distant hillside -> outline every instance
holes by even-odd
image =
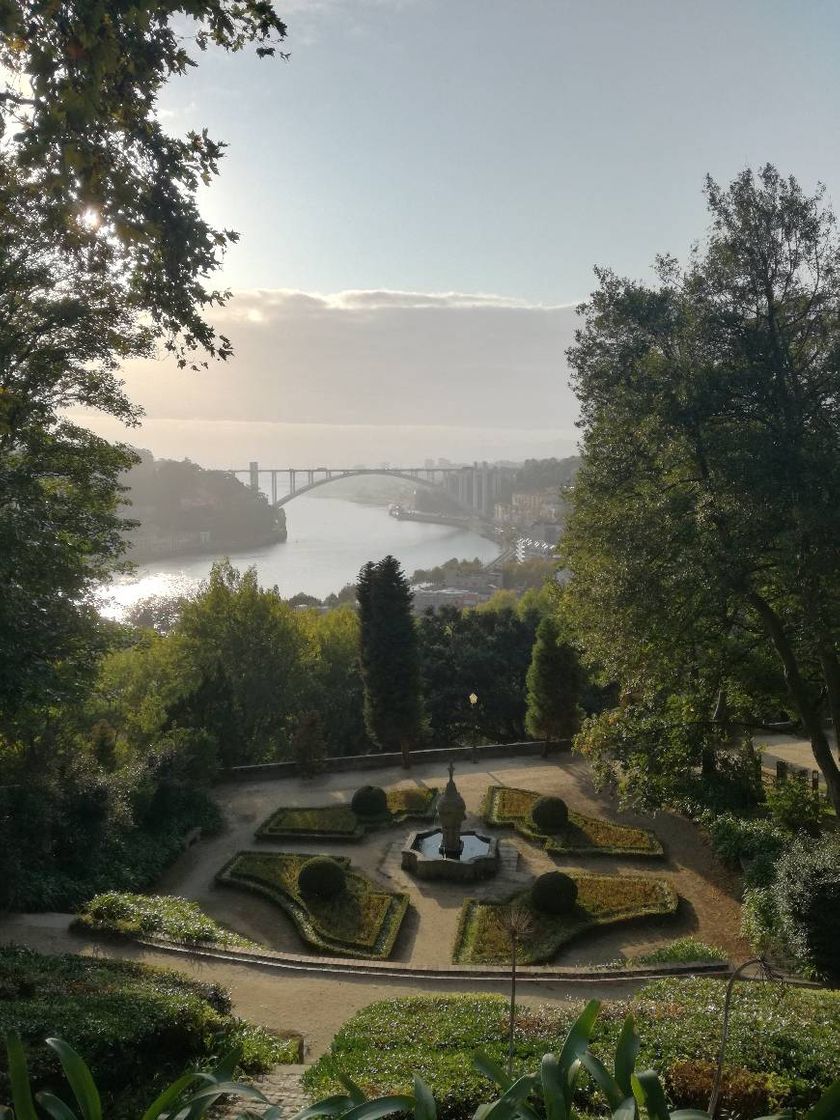
[[[581,459],[578,455],[564,458],[534,459],[526,460],[517,472],[513,489],[525,493],[534,493],[553,488],[560,488],[570,484],[573,480],[581,464]]]
[[[188,460],[155,459],[149,451],[137,450],[141,461],[122,477],[127,488],[125,516],[140,523],[127,534],[131,546],[128,558],[139,561],[185,553],[207,552],[216,554],[286,540],[285,510],[274,510],[262,493],[254,491],[231,475],[204,469]]]

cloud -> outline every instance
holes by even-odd
[[[200,374],[178,373],[167,360],[134,363],[125,371],[129,394],[154,418],[352,425],[440,425],[521,429],[539,427],[571,429],[578,411],[570,389],[564,352],[572,340],[576,317],[573,307],[540,305],[500,295],[451,292],[435,293],[382,290],[345,291],[329,294],[276,289],[239,291],[225,307],[214,313],[214,322],[233,340],[236,358]]]

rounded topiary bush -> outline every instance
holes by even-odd
[[[559,915],[570,912],[573,908],[576,901],[578,890],[577,884],[573,878],[559,871],[552,871],[539,876],[531,887],[531,898],[533,906],[538,910],[551,915]]]
[[[316,856],[309,860],[302,866],[298,875],[298,887],[302,896],[306,898],[324,899],[335,897],[344,892],[346,885],[346,876],[343,867],[332,858],[325,856]]]
[[[378,786],[366,785],[356,790],[351,801],[351,809],[359,817],[376,817],[385,815],[387,811],[387,798],[384,790]]]
[[[553,833],[561,831],[568,824],[568,809],[564,800],[556,796],[541,796],[535,802],[532,808],[531,817],[534,824],[543,832]]]

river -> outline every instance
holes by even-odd
[[[339,499],[301,496],[286,506],[288,533],[287,542],[230,554],[231,561],[239,570],[255,565],[261,586],[276,586],[286,598],[300,591],[322,598],[355,580],[363,563],[393,554],[409,576],[418,568],[430,568],[450,558],[492,560],[501,547],[471,531],[446,526],[395,520],[384,507],[370,506]],[[192,594],[207,576],[215,556],[204,555],[173,558],[142,564],[131,577],[121,577],[103,589],[103,613],[118,618],[137,601],[151,595]]]

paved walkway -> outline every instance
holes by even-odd
[[[666,848],[666,860],[587,856],[549,857],[539,846],[502,831],[508,855],[500,877],[470,886],[414,880],[399,868],[397,856],[411,825],[374,833],[358,843],[286,841],[279,843],[255,842],[254,829],[279,806],[346,803],[361,783],[442,788],[447,774],[442,764],[425,764],[408,774],[393,770],[327,774],[312,780],[286,779],[222,785],[214,791],[225,812],[227,829],[220,835],[192,846],[163,876],[157,890],[194,899],[214,918],[272,949],[290,952],[306,951],[289,919],[268,901],[248,893],[214,887],[214,875],[235,852],[242,849],[316,851],[351,857],[352,863],[382,885],[407,891],[412,902],[391,957],[395,961],[433,968],[450,961],[463,897],[508,897],[530,877],[558,866],[611,875],[654,875],[669,880],[683,900],[677,918],[591,933],[567,947],[555,962],[562,965],[589,965],[661,945],[678,936],[691,935],[720,946],[734,959],[748,951],[740,938],[739,882],[716,862],[697,828],[685,819],[663,812],[649,818],[616,811],[614,801],[595,792],[585,761],[568,754],[549,761],[539,759],[487,760],[461,767],[454,776],[468,808],[467,828],[481,827],[478,811],[489,784],[501,784],[561,795],[573,810],[623,823],[653,828]]]
[[[434,984],[426,980],[391,980],[366,976],[272,973],[250,964],[207,961],[191,957],[174,959],[170,955],[128,943],[105,943],[72,934],[67,930],[68,915],[45,914],[13,916],[0,920],[0,943],[15,942],[46,953],[69,952],[131,960],[166,968],[173,968],[205,983],[218,983],[230,992],[235,1014],[270,1028],[299,1031],[304,1037],[306,1062],[323,1054],[340,1026],[356,1011],[377,1000],[419,995],[430,996],[479,991],[506,995],[509,987],[503,983],[476,983],[467,979]],[[624,999],[639,987],[639,983],[618,983],[607,979],[598,982],[556,981],[529,984],[520,1001],[527,1006],[560,1006],[593,998]]]

